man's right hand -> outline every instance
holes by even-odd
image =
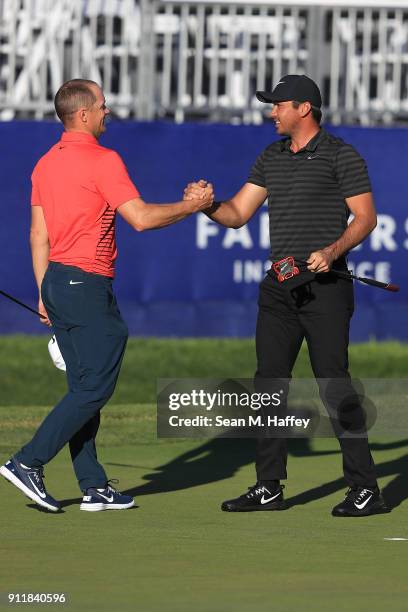
[[[192,212],[196,212],[210,208],[213,203],[214,199],[214,194],[213,185],[202,179],[197,182],[193,182],[188,184],[184,191],[184,195],[183,199],[192,203],[198,208]]]
[[[40,320],[41,322],[49,327],[51,327],[52,324],[48,317],[48,315],[46,311],[43,303],[40,297],[38,304],[38,310],[41,315],[44,315],[45,318],[41,317]]]

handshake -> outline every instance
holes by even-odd
[[[192,212],[204,211],[210,208],[214,201],[214,194],[213,185],[202,179],[197,182],[189,183],[184,190],[183,201],[189,202],[192,207]]]

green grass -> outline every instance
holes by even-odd
[[[0,608],[8,609],[5,595],[10,592],[64,592],[69,597],[65,609],[76,611],[112,610],[146,612],[265,612],[273,610],[279,612],[406,611],[408,591],[407,579],[408,541],[385,541],[386,537],[408,537],[408,522],[405,499],[408,494],[408,441],[402,432],[398,439],[378,439],[371,445],[385,496],[394,508],[391,514],[358,519],[336,519],[330,516],[331,507],[342,498],[345,488],[341,476],[341,459],[335,439],[291,440],[289,448],[289,478],[285,493],[291,507],[287,512],[234,514],[220,512],[220,501],[243,492],[254,480],[253,458],[254,448],[252,440],[156,440],[155,408],[149,401],[153,394],[155,376],[251,376],[254,364],[253,345],[248,341],[171,341],[131,340],[117,394],[103,412],[99,441],[99,455],[111,478],[120,478],[120,489],[135,495],[138,508],[124,512],[87,513],[79,511],[79,494],[66,448],[46,468],[46,484],[51,493],[63,501],[64,512],[56,515],[43,512],[1,478]],[[28,439],[51,405],[64,392],[63,374],[49,366],[43,338],[0,338],[2,385],[6,391],[0,402],[0,462]],[[370,344],[352,347],[352,369],[357,376],[403,376],[408,354],[407,347],[396,343],[383,345]],[[303,376],[310,374],[303,352],[296,373]],[[65,607],[51,606],[54,611]]]
[[[79,495],[66,451],[62,452],[47,468],[47,486],[64,504],[64,513],[60,515],[44,514],[5,482],[0,482],[2,498],[2,553],[1,592],[66,592],[70,610],[136,610],[151,612],[165,609],[172,612],[196,610],[206,612],[268,610],[324,612],[333,604],[335,610],[405,610],[408,591],[406,576],[408,542],[384,541],[385,537],[408,537],[407,513],[402,504],[407,478],[406,441],[374,443],[374,454],[387,498],[397,505],[391,514],[355,520],[333,519],[329,510],[342,496],[345,487],[340,477],[341,463],[336,442],[332,440],[315,440],[311,448],[306,441],[291,441],[289,462],[290,476],[286,491],[293,505],[287,512],[235,515],[219,512],[220,500],[243,491],[253,480],[253,443],[245,440],[155,440],[153,406],[111,406],[103,419],[100,437],[100,456],[112,477],[120,478],[120,487],[136,496],[138,508],[128,512],[91,515],[78,511]],[[7,442],[2,441],[1,454],[6,457],[10,447],[23,442],[44,413],[45,409],[15,407],[11,418],[9,408],[0,409],[1,422],[7,425]]]
[[[209,339],[166,340],[158,339],[130,339],[127,349],[117,389],[112,400],[114,404],[155,402],[156,393],[156,379],[161,377],[176,378],[224,376],[238,378],[249,378],[253,376],[255,365],[255,350],[253,340]],[[0,338],[1,384],[0,405],[50,405],[57,402],[66,389],[64,374],[53,366],[49,357],[47,347],[48,338],[43,336],[5,336]],[[350,362],[352,375],[358,377],[393,377],[402,378],[406,376],[408,360],[408,344],[394,342],[380,343],[373,342],[350,346]],[[295,367],[294,376],[307,378],[312,375],[305,345],[303,346]]]

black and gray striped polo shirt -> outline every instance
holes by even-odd
[[[272,262],[290,255],[300,259],[305,259],[314,251],[325,247],[336,241],[346,229],[349,212],[345,198],[372,191],[365,162],[352,146],[321,129],[314,138],[302,149],[295,154],[290,150],[291,138],[286,138],[268,146],[258,158],[251,171],[248,182],[264,187],[268,194],[268,201]]]

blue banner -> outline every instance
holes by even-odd
[[[119,251],[115,286],[120,306],[132,334],[147,336],[253,336],[255,327],[258,285],[268,266],[269,243],[267,210],[264,206],[246,226],[238,230],[222,228],[200,214],[167,228],[137,234],[119,218],[117,238]],[[256,157],[276,137],[273,125],[241,126],[198,124],[140,123],[123,121],[111,123],[100,143],[118,151],[124,160],[134,181],[146,202],[171,202],[181,199],[184,187],[189,181],[204,178],[214,183],[217,200],[229,198],[242,186]],[[378,226],[368,239],[349,255],[349,265],[358,275],[401,284],[401,291],[397,294],[356,284],[356,309],[352,325],[352,341],[363,341],[371,338],[408,340],[408,275],[407,266],[408,230],[406,164],[408,157],[408,131],[404,129],[328,127],[328,130],[354,145],[367,161],[378,212]],[[36,162],[60,136],[62,129],[56,122],[20,122],[0,123],[1,166],[0,171],[1,217],[0,231],[3,251],[0,288],[36,307],[36,289],[32,273],[28,239],[30,216],[30,174]],[[0,333],[45,331],[34,316],[0,296]]]

